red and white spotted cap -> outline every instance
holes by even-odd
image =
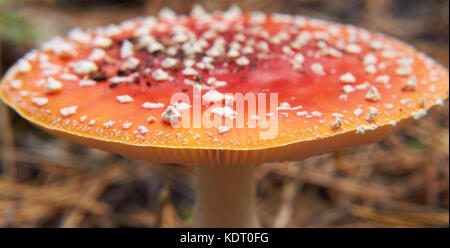
[[[164,162],[225,165],[262,163],[271,161],[296,160],[346,147],[373,142],[425,115],[428,109],[443,102],[448,97],[449,81],[448,71],[428,57],[400,41],[353,26],[333,23],[300,16],[276,14],[268,15],[258,12],[243,15],[238,8],[210,14],[196,7],[190,16],[178,16],[169,9],[162,10],[158,17],[140,18],[91,30],[73,29],[65,38],[57,37],[43,44],[42,48],[29,52],[10,69],[1,84],[1,99],[24,118],[50,132],[75,142],[119,153],[129,157]],[[266,138],[261,136],[262,127],[245,125],[239,128],[230,126],[175,128],[167,123],[179,118],[181,110],[194,109],[194,103],[171,104],[170,97],[178,92],[192,97],[195,88],[202,90],[200,113],[209,111],[218,118],[237,120],[243,115],[246,125],[249,121],[262,122],[276,114],[277,122],[276,137]],[[240,112],[234,109],[236,96],[225,94],[278,93],[276,113],[268,107],[263,116],[255,114],[256,106],[250,105]],[[211,104],[224,103],[219,107]]]

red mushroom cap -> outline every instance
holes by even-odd
[[[350,25],[344,25],[298,16],[255,13],[244,15],[235,10],[211,14],[196,11],[190,16],[177,16],[166,10],[158,17],[141,18],[89,31],[78,29],[71,30],[67,38],[56,37],[43,45],[41,49],[29,53],[10,69],[1,84],[1,98],[26,119],[50,132],[75,142],[119,153],[129,157],[166,162],[229,165],[300,159],[345,147],[373,142],[425,115],[429,108],[448,98],[449,78],[448,71],[428,57],[400,41]],[[234,109],[237,95],[227,97],[225,93],[259,94],[264,93],[268,104],[263,115],[256,106],[246,106],[241,112]],[[200,107],[200,114],[207,112],[227,123],[217,127],[195,127],[193,109]],[[258,125],[276,115],[277,129],[275,137],[263,137],[262,132],[269,129]],[[176,128],[168,123],[173,120],[180,121],[180,111],[190,110],[191,126]],[[186,93],[191,102],[182,104],[171,103],[170,98],[176,93]],[[270,93],[277,93],[277,108],[269,108]],[[202,89],[200,106],[195,105],[194,89]],[[237,127],[238,117],[243,117],[244,127]],[[223,106],[203,104],[208,100]],[[228,125],[227,119],[236,126]]]

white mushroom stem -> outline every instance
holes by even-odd
[[[260,227],[257,216],[255,190],[255,181],[253,177],[253,166],[223,166],[219,167],[209,166],[197,166],[197,191],[194,227]]]

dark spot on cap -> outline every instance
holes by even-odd
[[[99,82],[97,81],[102,81],[107,80],[108,77],[107,76],[105,72],[98,72],[90,74],[90,78],[93,80]]]
[[[157,56],[163,53],[161,50],[159,50],[152,53],[153,56]]]
[[[117,71],[117,75],[120,76],[125,76],[129,74],[129,71],[127,70],[122,69],[118,69]]]
[[[203,77],[202,77],[198,75],[196,75],[195,78],[196,81],[203,84],[204,82],[204,81]]]
[[[184,50],[180,49],[177,51],[177,55],[176,53],[175,57],[181,59],[179,60],[184,60],[185,56],[185,54]]]

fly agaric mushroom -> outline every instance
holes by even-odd
[[[178,16],[166,9],[157,17],[139,18],[103,28],[86,31],[76,29],[70,32],[68,38],[55,38],[43,45],[41,49],[30,52],[9,70],[1,83],[1,99],[24,118],[42,129],[76,143],[118,153],[130,158],[166,163],[191,164],[197,166],[198,174],[196,218],[195,225],[205,227],[258,227],[255,207],[254,182],[252,178],[252,166],[266,162],[298,160],[348,147],[375,142],[426,114],[428,109],[443,102],[448,96],[449,78],[448,71],[428,57],[400,41],[359,28],[298,16],[259,13],[243,14],[236,8],[210,15],[197,6],[190,16]],[[258,97],[276,92],[278,97],[262,108],[250,103],[238,111],[239,96],[250,96],[243,100],[252,101],[251,93]],[[207,111],[222,124],[210,127],[194,126],[196,109],[202,118]],[[199,90],[202,97],[187,98],[193,102],[171,102],[171,96],[182,92],[189,96]],[[193,117],[187,123],[192,126],[173,126],[185,119],[185,110]],[[272,137],[262,135],[262,131],[274,126],[277,130]],[[238,127],[239,118],[243,118],[245,125]]]

